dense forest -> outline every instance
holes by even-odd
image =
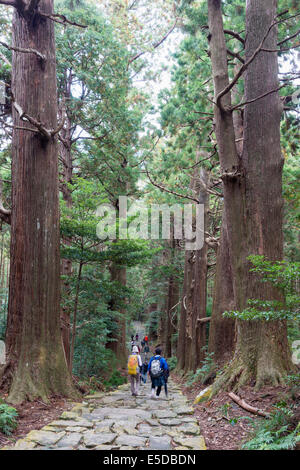
[[[242,405],[260,395],[262,409],[267,409],[269,419],[260,418],[258,430],[248,438],[248,448],[294,448],[300,440],[299,418],[300,378],[299,125],[300,121],[299,4],[296,0],[56,0],[0,0],[0,339],[5,345],[5,357],[0,364],[0,434],[6,435],[1,419],[30,402],[50,403],[55,396],[80,401],[84,395],[112,390],[127,381],[127,363],[131,335],[135,335],[137,323],[148,336],[152,350],[159,345],[171,369],[171,376],[193,400],[202,390],[212,400],[227,396],[223,417],[228,420],[228,392]],[[271,395],[275,399],[264,408],[263,398]]]

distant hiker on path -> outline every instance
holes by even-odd
[[[151,398],[158,398],[160,394],[162,386],[165,386],[166,397],[168,396],[167,391],[165,377],[168,373],[169,369],[168,365],[165,359],[161,356],[161,352],[162,352],[160,348],[155,348],[155,355],[151,358],[148,366],[148,370],[152,383]],[[156,388],[156,394],[154,393]]]
[[[139,391],[140,379],[140,375],[139,373],[142,366],[142,362],[141,358],[139,354],[139,351],[137,346],[133,346],[132,350],[132,354],[129,356],[128,361],[128,372],[130,380],[131,386],[131,392],[132,396],[137,396]]]

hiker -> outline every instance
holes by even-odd
[[[149,345],[146,343],[144,347],[144,348],[143,352],[147,355],[149,353],[150,349],[149,350]]]
[[[136,333],[136,339],[135,337],[136,341],[138,341],[139,337],[138,333],[137,335]]]
[[[141,367],[142,367],[142,362],[141,358],[139,354],[139,351],[137,346],[133,346],[132,351],[128,359],[128,373],[130,378],[131,388],[131,392],[132,396],[137,396],[138,394],[140,382],[140,376],[139,372]]]
[[[143,384],[143,383],[146,384],[147,378],[148,363],[146,359],[147,358],[145,358],[141,368],[140,383]]]
[[[141,347],[144,348],[145,344],[145,340],[143,339],[141,342]]]
[[[165,386],[166,382],[165,381],[165,375],[169,369],[166,360],[161,356],[161,352],[162,352],[160,348],[155,348],[155,355],[150,360],[148,367],[148,371],[151,379],[152,385],[151,394],[151,398],[158,398],[160,394],[162,386]],[[168,396],[167,392],[167,388],[165,387],[166,398]],[[156,388],[156,394],[154,393]]]

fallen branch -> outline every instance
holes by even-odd
[[[269,417],[269,414],[252,406],[248,404],[242,399],[238,396],[232,392],[230,392],[229,391],[228,396],[242,408],[249,412],[254,414],[257,415],[265,417]]]

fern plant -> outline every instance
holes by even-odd
[[[293,415],[292,410],[286,407],[282,407],[278,406],[276,410],[271,414],[269,419],[265,420],[261,423],[255,425],[253,438],[242,446],[243,449],[252,450],[287,450],[295,448],[297,442],[300,442],[300,424],[295,429],[291,430],[291,419]]]
[[[201,368],[197,369],[195,373],[191,372],[190,371],[187,375],[187,386],[190,386],[197,382],[202,383],[203,383],[203,381],[210,373],[216,369],[216,365],[213,358],[214,354],[213,352],[209,353],[206,353],[206,356],[202,363],[202,364]],[[206,345],[202,350],[207,350],[207,349]]]
[[[0,430],[3,434],[8,435],[9,435],[16,429],[17,425],[17,420],[18,414],[16,409],[6,404],[0,404]]]

